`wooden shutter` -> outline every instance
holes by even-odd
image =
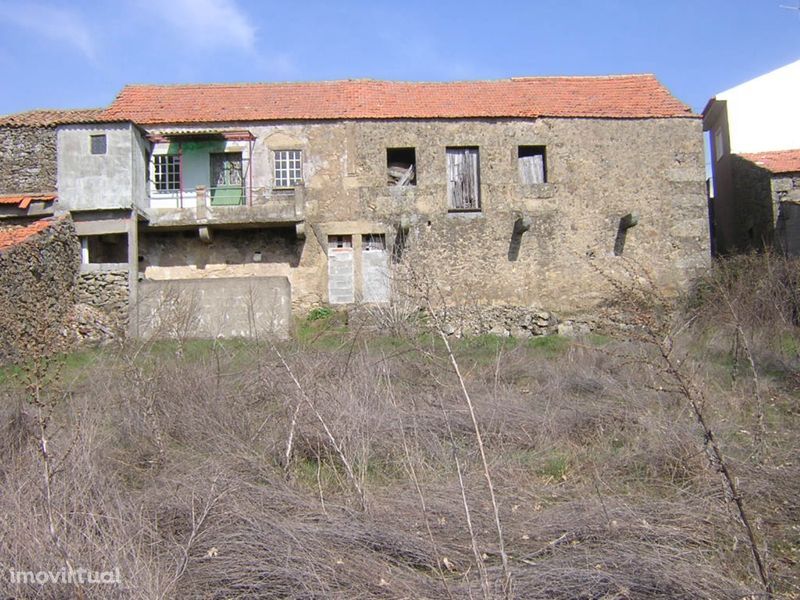
[[[480,208],[479,193],[479,171],[478,148],[449,148],[446,150],[447,160],[448,188],[449,207],[453,210],[474,210]]]
[[[521,183],[527,185],[545,183],[544,166],[544,158],[542,155],[520,156],[518,162],[520,178]]]

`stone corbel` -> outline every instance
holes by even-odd
[[[212,235],[210,227],[206,226],[203,226],[198,228],[199,239],[205,244],[210,244],[212,241]]]

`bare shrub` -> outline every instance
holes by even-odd
[[[607,342],[600,351],[580,341],[549,355],[532,346],[453,341],[451,351],[460,368],[460,382],[441,343],[422,336],[388,340],[344,333],[335,345],[281,343],[275,347],[291,369],[291,375],[268,343],[182,341],[128,346],[116,354],[108,353],[51,389],[69,401],[54,413],[51,443],[58,453],[52,491],[54,513],[75,565],[96,569],[120,567],[121,586],[83,586],[84,598],[458,598],[507,595],[519,598],[737,598],[758,594],[747,536],[730,516],[724,491],[702,452],[702,432],[685,403],[668,394],[659,371],[645,365],[658,356],[638,340]],[[764,463],[749,460],[745,390],[729,390],[690,363],[685,365],[706,397],[705,411],[755,514],[754,529],[784,543],[771,549],[772,578],[779,593],[792,593],[799,583],[790,563],[800,492],[793,453],[798,437],[793,420],[769,420],[771,436],[781,435]],[[22,390],[4,381],[1,413],[8,443],[0,477],[0,569],[53,568],[62,560],[49,539],[35,439],[25,436],[30,407],[14,415]],[[58,586],[14,586],[0,576],[0,593],[18,598],[75,598],[74,590]],[[506,589],[492,500],[484,476],[489,467],[513,586]],[[764,379],[764,394],[786,410],[796,410],[796,400],[784,389]],[[364,511],[341,458],[345,457],[368,502]],[[292,421],[296,431],[289,464],[284,461]],[[485,461],[475,445],[475,424],[481,432]],[[461,381],[468,387],[473,413],[465,406]],[[469,507],[472,532],[465,521],[464,497]]]

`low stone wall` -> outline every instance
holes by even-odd
[[[482,306],[478,305],[458,305],[437,311],[437,316],[443,324],[443,330],[446,335],[460,338],[488,335],[521,339],[556,334],[567,336],[581,336],[596,330],[617,329],[621,328],[607,318],[590,315],[583,315],[560,318],[550,311],[538,308],[507,305]],[[409,326],[414,327],[414,323],[426,322],[424,309],[412,302],[405,305],[359,305],[348,308],[347,321],[352,330],[364,329],[387,333],[407,331]]]
[[[165,281],[147,280],[139,283],[138,293],[139,301],[135,308],[138,336],[157,338],[253,338],[269,336],[285,339],[290,336],[291,314],[291,287],[287,277],[251,277],[247,278],[220,278],[169,280]]]
[[[449,307],[439,315],[445,323],[444,330],[448,335],[465,336],[482,335],[486,334],[519,338],[525,338],[556,333],[557,319],[553,314],[547,311],[535,308],[511,306],[460,306]]]
[[[77,278],[76,300],[77,304],[74,316],[74,329],[81,340],[93,343],[98,343],[124,337],[128,321],[129,299],[128,272],[122,269],[109,269],[98,268],[88,271],[82,271]]]

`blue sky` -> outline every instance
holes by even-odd
[[[800,0],[481,0],[357,0],[111,0],[35,1],[0,0],[0,114],[39,108],[82,108],[108,105],[125,83],[160,83],[311,80],[357,78],[422,80],[490,79],[524,75],[569,75],[653,72],[674,94],[698,111],[717,92],[800,58],[800,10],[781,8],[780,4],[800,7]]]

